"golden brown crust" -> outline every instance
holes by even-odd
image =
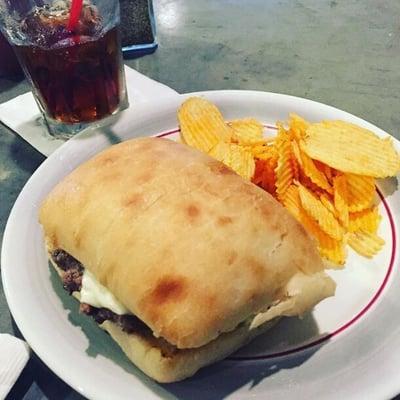
[[[288,282],[299,270],[309,275],[322,270],[323,266],[316,247],[306,232],[283,207],[264,191],[244,180],[222,164],[206,155],[188,147],[165,139],[143,138],[132,140],[110,147],[79,167],[54,188],[41,207],[40,220],[51,248],[60,247],[77,259],[129,309],[150,327],[154,333],[180,348],[200,347],[214,339],[221,333],[233,330],[239,323],[263,309],[280,295]]]
[[[167,383],[179,381],[194,375],[199,369],[203,367],[225,358],[249,342],[257,336],[266,331],[276,323],[278,319],[267,322],[255,329],[249,331],[249,326],[245,324],[232,331],[222,334],[218,338],[199,348],[178,350],[173,354],[169,356],[164,355],[162,349],[146,338],[138,334],[128,334],[115,324],[109,321],[104,322],[99,326],[108,332],[121,348],[129,359],[140,369],[153,379],[161,383]]]

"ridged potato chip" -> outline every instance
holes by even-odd
[[[255,162],[252,154],[241,147],[237,146],[231,145],[231,162],[230,164],[231,168],[244,178],[250,181],[254,173],[255,167]]]
[[[348,197],[348,206],[350,212],[354,212],[363,210],[370,207],[375,195],[375,179],[371,177],[362,176],[348,173],[343,175],[346,177]]]
[[[278,154],[278,159],[277,166],[275,171],[276,175],[276,191],[278,198],[283,199],[286,191],[293,182],[293,173],[291,161],[292,157],[292,148],[290,140],[290,137],[282,126],[278,130],[277,138],[275,143]]]
[[[346,257],[345,246],[343,241],[339,241],[332,238],[328,235],[321,231],[322,234],[317,238],[319,243],[319,250],[321,255],[333,263],[338,266],[343,266],[345,262]]]
[[[346,260],[346,254],[343,240],[335,240],[324,232],[316,221],[311,217],[307,213],[298,203],[294,193],[292,194],[291,188],[289,188],[287,193],[290,191],[291,198],[289,203],[291,207],[288,211],[292,210],[290,213],[297,212],[297,216],[295,216],[304,227],[318,242],[318,249],[321,255],[334,264],[327,265],[332,268],[342,268]]]
[[[270,158],[266,160],[261,160],[257,159],[255,165],[255,172],[253,177],[252,182],[256,184],[265,190],[269,193],[274,196],[276,195],[276,178],[275,173],[276,163],[276,159]]]
[[[304,170],[301,168],[299,172],[299,182],[309,190],[313,193],[319,197],[323,194],[325,194],[325,191],[319,187],[319,186],[312,182],[310,178],[309,177],[305,175]]]
[[[241,146],[234,144],[228,144],[224,142],[220,142],[208,153],[213,157],[217,159],[222,162],[244,178],[249,180],[253,177],[255,169],[255,162],[252,154]]]
[[[289,129],[293,135],[296,140],[300,140],[305,134],[307,129],[310,124],[310,123],[298,115],[294,113],[290,113],[292,114],[289,114]]]
[[[300,152],[301,153],[298,143],[294,140],[291,142],[292,146],[292,152],[298,163],[301,168],[302,166],[302,161],[301,156]]]
[[[334,205],[333,202],[328,194],[324,193],[321,195],[320,196],[320,200],[323,205],[336,217],[337,217],[337,210],[336,210]]]
[[[244,119],[230,121],[228,125],[234,130],[232,140],[244,145],[261,144],[266,142],[263,136],[264,127],[259,121],[253,118],[248,118]]]
[[[266,160],[270,158],[278,158],[278,154],[276,149],[275,146],[271,145],[256,145],[254,146],[248,146],[248,150],[252,153],[255,158],[259,159]]]
[[[309,233],[312,236],[317,240],[320,254],[334,264],[336,268],[343,265],[345,261],[345,253],[343,241],[334,239],[328,235],[322,230],[317,222],[311,217],[307,213],[302,206],[299,193],[299,189],[296,185],[291,185],[286,192],[283,202],[285,207],[304,227]]]
[[[288,211],[298,220],[300,221],[300,216],[302,208],[299,195],[298,188],[297,186],[293,185],[291,185],[287,190],[285,194],[285,196],[283,200],[283,204]]]
[[[274,147],[273,146],[269,146],[265,144],[258,144],[254,145],[249,145],[245,146],[255,157],[260,154],[267,153],[269,153],[270,147]]]
[[[379,215],[377,207],[372,208],[368,209],[362,211],[349,214],[349,221],[348,232],[354,232],[360,230],[362,230],[366,232],[375,233],[377,232],[382,217]]]
[[[178,118],[180,126],[182,140],[187,144],[204,152],[208,152],[221,141],[229,142],[233,136],[233,131],[225,122],[222,115],[218,109],[214,104],[203,98],[197,97],[192,97],[185,101],[178,110]]]
[[[334,175],[336,171],[327,165],[317,160],[314,160],[314,163],[317,168],[324,174],[330,184],[332,184]]]
[[[264,160],[256,159],[255,162],[255,169],[254,174],[251,180],[255,185],[259,185],[261,184],[264,170],[266,161]]]
[[[339,175],[333,178],[334,198],[334,205],[337,212],[338,219],[339,219],[343,227],[347,228],[349,224],[349,215],[348,198],[347,181],[345,175]]]
[[[265,169],[264,169],[262,181],[261,186],[264,189],[269,193],[274,196],[276,196],[276,175],[275,170],[277,163],[276,159],[271,158],[267,160],[266,159]]]
[[[321,229],[328,235],[334,239],[339,240],[343,238],[344,231],[332,213],[323,205],[319,199],[318,199],[302,185],[299,185],[299,191],[301,203],[303,207],[306,211],[313,219],[317,221]]]
[[[293,152],[292,151],[290,162],[293,175],[293,179],[296,181],[299,181],[300,179],[300,166]]]
[[[222,141],[216,144],[208,153],[210,156],[226,164],[227,166],[230,162],[231,158],[231,154],[230,144]]]
[[[371,258],[375,255],[381,250],[385,243],[385,241],[377,235],[373,233],[367,232],[361,230],[350,234],[348,238],[348,244],[359,254],[366,257]]]
[[[400,170],[400,156],[394,147],[390,138],[382,139],[377,136],[372,132],[368,130],[347,122],[341,121],[324,121],[324,122],[312,124],[307,128],[305,136],[301,139],[300,144],[301,149],[309,156],[343,172],[382,178],[396,175]]]
[[[316,185],[327,192],[332,194],[332,188],[327,179],[325,175],[315,166],[314,162],[309,156],[300,150],[300,155],[302,163],[302,167],[305,175]]]

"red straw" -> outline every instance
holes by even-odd
[[[70,15],[68,23],[68,30],[72,32],[74,31],[77,24],[78,23],[81,12],[83,1],[84,0],[72,0],[71,8],[70,11]]]

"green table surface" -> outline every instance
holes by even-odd
[[[182,93],[194,91],[224,89],[251,89],[289,94],[322,102],[345,110],[367,120],[400,139],[400,113],[399,85],[400,81],[400,2],[380,0],[246,0],[157,0],[154,1],[159,47],[156,53],[125,62],[140,72],[165,84]],[[0,242],[8,216],[18,194],[31,175],[44,160],[43,156],[0,123]],[[82,397],[56,377],[35,355],[31,360],[9,396],[10,399],[78,399]],[[16,81],[0,78],[0,104],[30,89],[26,81]],[[0,332],[20,335],[8,310],[1,283],[0,282]]]

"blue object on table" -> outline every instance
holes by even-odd
[[[152,53],[157,49],[158,45],[156,37],[156,27],[152,0],[120,0],[121,16],[121,41],[124,58],[135,58],[143,55]]]

